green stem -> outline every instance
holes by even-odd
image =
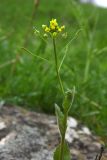
[[[53,36],[53,43],[54,49],[55,63],[56,70],[57,76],[59,82],[60,88],[64,97],[65,97],[65,94],[62,82],[60,76],[58,69],[58,60],[57,56],[56,47],[55,39]],[[61,142],[60,155],[59,160],[63,160],[64,154],[64,149],[65,137],[67,122],[67,113],[64,118],[64,132],[61,138]]]
[[[64,97],[65,97],[65,94],[62,82],[60,76],[58,69],[58,61],[57,56],[56,47],[55,38],[53,36],[53,43],[54,49],[55,63],[56,70],[57,76],[59,82],[60,88]]]
[[[63,160],[64,154],[64,148],[65,140],[65,136],[67,125],[67,120],[68,114],[63,115],[65,116],[64,119],[64,132],[61,138],[61,145],[60,152],[60,156],[59,160]]]

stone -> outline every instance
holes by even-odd
[[[4,106],[0,108],[0,124],[1,128],[0,133],[0,160],[53,160],[53,158],[52,158],[55,148],[59,142],[60,139],[58,127],[57,126],[56,117],[51,115],[45,115],[47,114],[33,112],[23,109],[19,107],[5,106]],[[79,124],[78,121],[71,117],[69,117],[68,120],[68,126],[66,135],[66,139],[69,146],[72,157],[72,160],[95,160],[97,153],[99,153],[101,145],[100,145],[99,141],[99,137],[92,135],[91,131],[85,126]],[[107,154],[106,150],[104,155],[107,160]]]
[[[6,128],[6,126],[4,122],[0,122],[0,131]]]

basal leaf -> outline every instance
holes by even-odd
[[[71,160],[71,157],[69,148],[66,142],[64,144],[64,149],[63,160]],[[61,148],[60,150],[61,145],[59,144],[54,153],[54,159],[52,160],[60,160],[60,152]]]
[[[61,135],[63,135],[64,131],[64,116],[60,109],[60,108],[56,103],[55,105],[55,110],[57,118],[57,121],[60,132]]]

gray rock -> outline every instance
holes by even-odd
[[[56,145],[58,144],[59,140],[60,139],[56,122],[56,118],[54,116],[44,115],[46,114],[32,112],[16,107],[3,106],[0,110],[0,126],[1,124],[0,133],[0,160],[52,160],[53,153]],[[81,125],[81,128],[78,122],[73,118],[69,118],[68,121],[68,126],[66,135],[66,139],[69,145],[71,152],[72,156],[72,160],[94,160],[96,155],[100,149],[101,146],[99,142],[99,138],[92,135],[90,131],[87,127]]]

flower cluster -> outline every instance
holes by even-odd
[[[48,35],[46,33],[50,33],[53,37],[56,37],[58,33],[62,32],[65,28],[65,26],[64,25],[60,27],[59,26],[56,19],[52,19],[50,22],[49,28],[47,25],[42,25],[42,27],[44,30],[46,32],[44,35],[44,36]]]

